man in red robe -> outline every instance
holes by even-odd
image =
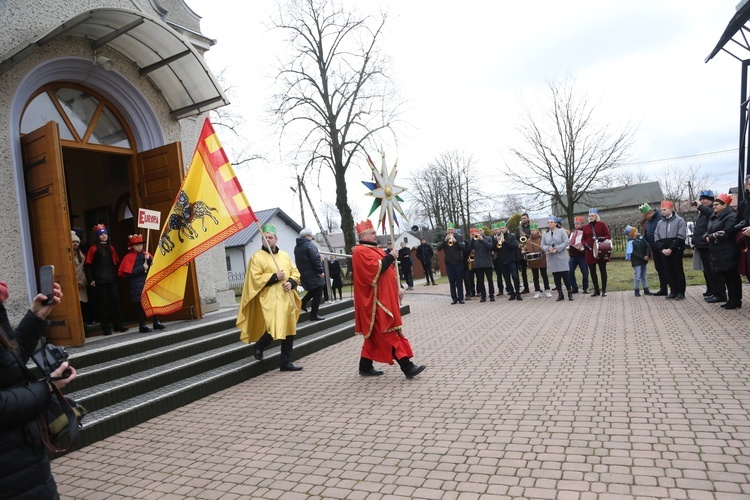
[[[356,228],[360,244],[353,249],[352,263],[354,284],[355,322],[355,333],[363,336],[364,340],[359,367],[360,376],[380,376],[384,372],[374,369],[373,361],[391,364],[396,360],[407,378],[413,378],[425,369],[425,365],[416,365],[409,359],[414,356],[409,342],[402,334],[402,321],[400,311],[400,300],[404,294],[396,275],[395,262],[399,253],[394,249],[387,253],[377,247],[377,237],[371,221],[367,220],[357,224]]]

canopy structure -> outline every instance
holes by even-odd
[[[744,177],[748,173],[747,166],[750,162],[750,151],[747,147],[748,141],[748,118],[750,114],[748,94],[748,69],[750,65],[750,8],[749,0],[745,0],[738,7],[735,14],[730,21],[715,47],[705,59],[706,63],[719,53],[723,51],[741,62],[742,67],[741,78],[740,117],[739,150],[738,175],[738,202],[744,198]]]
[[[94,53],[105,45],[119,52],[134,62],[140,69],[140,74],[149,78],[162,94],[169,106],[173,117],[177,119],[211,110],[229,104],[228,100],[202,58],[193,45],[180,34],[162,21],[140,12],[124,9],[105,8],[87,11],[70,19],[48,32],[35,37],[3,55],[0,61],[0,74],[5,72],[41,47],[62,36],[74,36],[89,39]]]

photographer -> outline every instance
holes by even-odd
[[[55,482],[51,474],[49,456],[42,442],[38,422],[51,402],[52,382],[60,389],[76,378],[76,371],[65,362],[52,373],[51,378],[60,377],[67,368],[71,374],[64,380],[29,382],[23,365],[28,361],[29,353],[33,352],[49,323],[46,319],[53,307],[60,302],[62,294],[59,284],[54,284],[54,304],[42,305],[47,297],[41,293],[34,297],[30,309],[15,330],[10,326],[4,304],[9,295],[8,284],[0,280],[0,495],[9,498],[59,499]]]
[[[720,307],[727,309],[736,309],[741,307],[742,291],[741,279],[737,271],[740,255],[740,250],[735,241],[738,230],[736,226],[736,215],[730,205],[733,198],[728,194],[719,194],[713,203],[714,213],[709,221],[705,237],[705,241],[710,244],[711,262],[712,269],[716,277],[720,291],[728,300]],[[728,293],[724,295],[725,288]]]
[[[694,220],[693,238],[693,242],[695,253],[699,257],[706,285],[706,290],[703,295],[705,300],[710,303],[721,302],[727,301],[723,290],[719,287],[711,267],[710,245],[705,239],[710,218],[714,212],[712,207],[714,200],[714,195],[713,191],[707,190],[700,191],[699,199],[692,202],[692,205],[697,208],[697,214]]]

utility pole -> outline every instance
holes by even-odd
[[[298,184],[299,188],[304,194],[312,211],[316,221],[318,225],[321,229],[321,232],[330,252],[333,252],[333,248],[328,238],[327,232],[323,230],[323,226],[311,201],[308,193],[306,188],[302,182],[300,176],[297,176]],[[302,206],[302,198],[300,194],[300,203]],[[303,216],[303,227],[304,225],[304,214]]]

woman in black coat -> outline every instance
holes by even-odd
[[[41,440],[37,419],[42,419],[43,413],[50,404],[52,387],[49,382],[31,382],[21,363],[25,364],[44,333],[49,323],[46,318],[54,305],[42,305],[47,296],[40,294],[35,297],[29,310],[15,331],[10,326],[4,304],[8,297],[8,283],[0,282],[0,497],[5,498],[37,500],[59,498],[54,480],[51,474],[49,455]],[[70,366],[71,374],[67,379],[52,382],[60,389],[76,378],[76,371]],[[51,376],[58,378],[69,365],[65,361]],[[59,303],[62,296],[59,285],[55,284],[55,304]]]
[[[727,309],[736,309],[741,307],[742,292],[741,279],[737,271],[740,255],[740,250],[736,243],[736,215],[730,206],[732,198],[729,194],[722,194],[715,198],[713,205],[714,213],[709,220],[705,239],[710,245],[711,267],[715,277],[716,293],[723,293],[726,285],[727,295],[727,302],[720,307]]]

